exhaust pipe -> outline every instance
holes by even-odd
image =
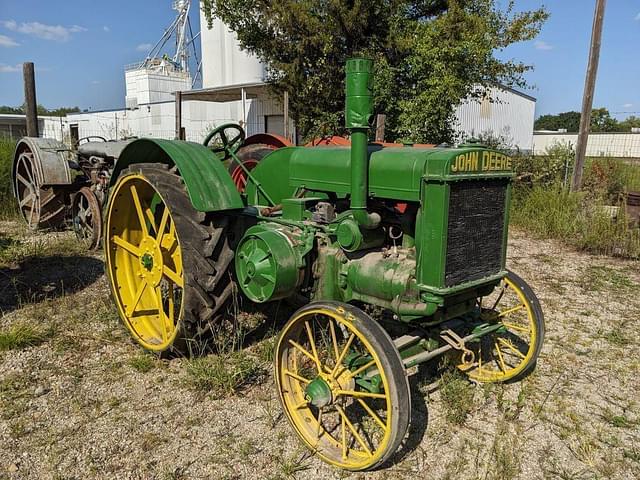
[[[367,229],[376,228],[380,222],[380,215],[368,213],[367,210],[369,162],[368,149],[368,132],[373,119],[373,98],[372,93],[373,71],[373,61],[365,58],[356,58],[347,60],[346,67],[345,127],[351,131],[351,150],[350,154],[351,162],[351,189],[350,208],[354,218],[360,227]]]

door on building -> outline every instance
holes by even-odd
[[[266,133],[276,134],[277,135],[284,136],[284,115],[265,115],[265,129]]]
[[[71,143],[72,145],[76,145],[78,143],[79,139],[79,131],[78,124],[71,124],[70,127],[70,133]]]

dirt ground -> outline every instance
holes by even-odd
[[[580,253],[553,241],[532,240],[519,232],[511,233],[508,266],[529,281],[539,296],[546,314],[547,336],[536,372],[521,383],[506,386],[462,384],[463,402],[445,398],[441,389],[428,388],[423,375],[411,376],[413,422],[408,437],[392,463],[381,470],[364,474],[343,473],[310,456],[294,435],[279,407],[267,353],[274,337],[268,335],[246,349],[255,366],[250,382],[231,395],[220,395],[199,387],[188,359],[161,360],[143,353],[129,338],[110,301],[100,256],[81,251],[70,233],[29,234],[16,222],[0,222],[0,333],[24,324],[39,333],[35,346],[0,350],[0,479],[84,479],[88,478],[157,479],[313,478],[552,479],[640,479],[640,345],[640,263]],[[451,408],[461,410],[461,421],[452,422]]]

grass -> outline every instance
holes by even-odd
[[[464,424],[468,416],[472,411],[474,407],[474,390],[473,385],[456,370],[452,370],[444,373],[441,378],[439,392],[440,390],[441,401],[446,420],[455,425],[460,425]]]
[[[6,138],[0,137],[0,219],[12,218],[16,215],[15,202],[13,196],[11,182],[11,171],[12,161],[16,143],[15,141]]]
[[[138,371],[142,373],[146,373],[154,369],[157,365],[157,361],[156,357],[150,354],[146,353],[141,353],[129,359],[128,363],[133,369]]]
[[[186,360],[186,386],[200,392],[209,393],[215,398],[222,398],[234,394],[249,383],[262,376],[265,371],[256,359],[256,358],[241,350],[223,354],[194,358]]]
[[[13,350],[18,350],[42,344],[46,339],[50,337],[52,333],[44,329],[35,327],[27,323],[21,322],[0,330],[0,351]]]

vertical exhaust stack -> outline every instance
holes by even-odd
[[[368,134],[373,117],[373,97],[372,93],[373,73],[373,61],[369,59],[359,58],[347,60],[346,67],[346,91],[345,114],[345,127],[351,131],[351,210],[354,218],[361,227],[369,229],[375,228],[379,225],[380,219],[379,215],[367,213],[369,161],[368,150]]]

